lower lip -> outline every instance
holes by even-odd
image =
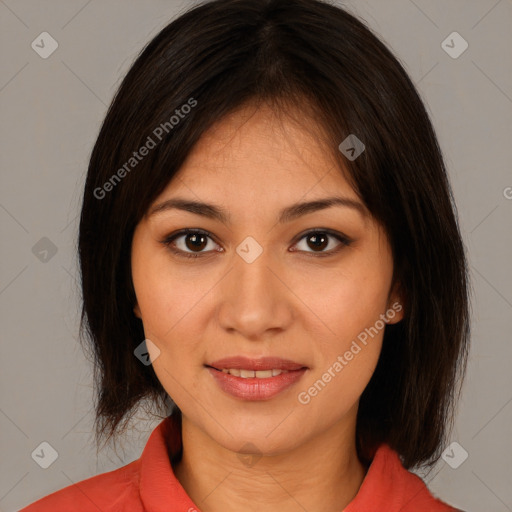
[[[263,378],[245,378],[239,377],[208,367],[209,372],[215,379],[223,391],[237,398],[254,401],[259,400],[267,400],[274,397],[297,382],[306,372],[307,368],[287,372],[273,377]]]

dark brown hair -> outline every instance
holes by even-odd
[[[203,133],[217,120],[250,102],[270,104],[274,110],[291,116],[292,109],[314,120],[323,133],[342,172],[345,168],[352,186],[377,221],[386,229],[394,259],[393,283],[399,283],[403,294],[405,317],[400,323],[386,326],[381,355],[375,372],[361,398],[357,423],[357,444],[361,459],[370,459],[377,445],[385,441],[400,454],[406,468],[431,463],[438,458],[453,417],[453,407],[465,369],[469,337],[469,306],[467,265],[452,196],[442,155],[430,120],[420,96],[398,60],[364,23],[340,7],[317,0],[217,0],[194,6],[163,29],[142,51],[122,82],[110,106],[91,155],[84,192],[78,240],[83,294],[81,337],[94,356],[97,391],[96,437],[115,438],[141,401],[163,405],[167,395],[152,369],[134,357],[134,350],[144,339],[143,323],[134,314],[135,295],[131,278],[130,251],[134,229],[156,197],[163,191]],[[363,153],[354,160],[345,157],[337,146],[352,133],[366,145]],[[142,158],[138,149],[150,145],[149,138],[156,144]]]

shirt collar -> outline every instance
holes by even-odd
[[[363,482],[356,496],[342,512],[359,512],[373,510],[384,510],[388,512],[414,510],[416,505],[426,506],[420,510],[441,511],[455,510],[434,498],[420,478],[403,467],[397,453],[386,444],[382,444],[377,450]],[[180,457],[182,447],[180,415],[171,415],[161,422],[151,434],[141,456],[140,477],[140,495],[146,512],[169,512],[169,510],[198,510],[174,474],[171,462]]]
[[[171,415],[161,422],[152,432],[141,455],[140,478],[140,494],[144,509],[148,512],[168,512],[172,510],[183,510],[196,509],[194,504],[174,474],[171,461],[178,457],[181,450],[181,415]]]

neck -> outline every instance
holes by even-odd
[[[337,423],[327,431],[290,451],[279,455],[241,458],[240,454],[227,449],[220,445],[187,419],[182,417],[182,432],[183,452],[181,460],[175,464],[174,473],[182,486],[195,504],[204,512],[232,512],[236,511],[281,512],[296,511],[302,509],[311,512],[330,512],[344,509],[356,495],[367,471],[358,459],[355,444],[355,420],[352,428],[348,429]]]

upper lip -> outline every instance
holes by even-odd
[[[231,357],[228,357],[214,361],[206,365],[219,370],[226,369],[232,369],[261,370],[265,370],[278,369],[291,371],[306,368],[306,366],[288,359],[284,359],[277,357],[264,357],[256,359],[252,359],[244,356],[235,356]]]

